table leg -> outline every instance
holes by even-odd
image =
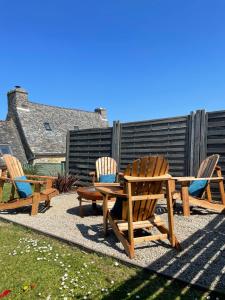
[[[181,196],[183,204],[183,215],[186,216],[190,216],[190,212],[189,197],[188,186],[188,182],[182,182],[181,192]]]
[[[107,235],[108,225],[108,195],[104,195],[103,198],[103,227],[105,237]]]
[[[92,208],[94,213],[97,214],[97,205],[96,200],[92,200]]]
[[[78,198],[79,202],[79,211],[80,217],[84,218],[82,217],[84,217],[82,203],[82,197],[79,196]]]

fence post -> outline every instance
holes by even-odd
[[[198,110],[194,112],[191,112],[189,122],[189,145],[188,149],[189,153],[188,152],[189,168],[189,175],[194,176],[196,176],[201,162],[206,158],[207,152],[207,115],[205,111],[206,110]]]
[[[70,143],[70,132],[68,129],[66,137],[66,156],[65,169],[65,173],[68,174],[69,172],[69,159]]]
[[[120,154],[121,136],[121,126],[119,121],[113,121],[112,138],[112,157],[116,160],[118,167],[118,171],[120,168]]]

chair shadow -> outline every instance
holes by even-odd
[[[213,211],[207,210],[203,208],[195,206],[190,206],[190,210],[192,215],[217,215],[218,213]],[[163,203],[159,204],[158,204],[156,208],[156,214],[160,215],[164,214],[168,212],[166,204],[161,204]],[[182,203],[176,203],[173,209],[174,215],[183,215],[183,207]]]
[[[90,240],[98,244],[100,243],[105,245],[116,250],[121,253],[124,253],[124,250],[119,247],[118,247],[117,243],[119,243],[115,236],[114,235],[112,230],[110,229],[108,234],[105,238],[104,235],[102,223],[98,224],[92,225],[79,224],[76,224],[76,226],[85,239],[86,239]],[[90,234],[90,231],[94,233],[95,234]]]
[[[174,299],[179,296],[179,299],[187,298],[187,294],[190,287],[190,283],[203,287],[198,290],[205,296],[205,288],[217,290],[209,292],[211,299],[225,299],[225,265],[224,261],[225,253],[225,217],[217,214],[213,220],[208,223],[205,227],[197,231],[182,242],[182,247],[183,251],[176,254],[172,249],[147,266],[151,270],[150,274],[143,269],[137,272],[136,275],[131,277],[102,299],[128,299],[127,295],[127,291],[131,292],[132,296],[130,299],[140,298],[145,299],[150,296],[148,291],[151,290],[151,296],[154,295],[154,299]],[[151,277],[154,272],[162,273],[171,279],[159,288],[157,284],[159,276]],[[182,293],[179,289],[175,289],[177,278],[183,288]],[[173,294],[173,298],[170,298],[170,293]],[[145,283],[142,281],[145,277]]]
[[[26,206],[25,206],[13,209],[8,209],[0,211],[0,215],[9,215],[26,214],[31,214],[31,212],[32,206],[30,205]],[[40,203],[39,202],[38,213],[44,213],[52,207],[53,206],[47,207],[45,206],[44,202]]]

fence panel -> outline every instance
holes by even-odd
[[[120,164],[122,171],[126,166],[127,164],[139,157],[149,155],[163,155],[168,159],[170,166],[170,173],[175,176],[182,176],[187,175],[188,171],[189,143],[189,136],[188,138],[189,130],[189,120],[188,116],[182,116],[180,117],[139,122],[125,123],[121,125],[121,143]]]
[[[222,173],[224,177],[225,175],[225,111],[216,111],[214,112],[209,112],[208,115],[207,146],[207,155],[218,154],[220,155],[219,165],[222,169]],[[218,189],[214,183],[213,186],[214,195],[219,198],[219,193]]]
[[[205,113],[205,110],[193,112],[189,115],[179,117],[138,122],[122,123],[114,122],[113,127],[108,128],[96,129],[74,130],[69,132],[67,147],[67,171],[72,174],[79,174],[82,180],[89,180],[88,173],[95,169],[95,162],[98,157],[105,156],[113,156],[117,161],[121,171],[131,162],[136,158],[147,155],[163,155],[168,159],[170,166],[170,173],[175,176],[195,175],[201,161],[208,155],[217,153],[221,155],[219,163],[222,168],[223,176],[225,173],[225,111],[213,112]]]
[[[95,162],[97,158],[104,156],[111,156],[112,140],[112,128],[105,128],[101,129],[97,128],[98,129],[94,129],[76,130],[70,131],[68,137],[69,141],[67,145],[68,150],[67,156],[68,162],[67,171],[71,174],[79,174],[81,180],[85,181],[90,180],[90,177],[88,176],[89,172],[95,170]]]

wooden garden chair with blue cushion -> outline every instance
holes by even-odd
[[[51,198],[58,195],[58,190],[52,187],[55,177],[34,175],[25,175],[22,168],[21,164],[17,158],[11,155],[5,154],[3,157],[6,164],[9,177],[0,177],[0,201],[2,200],[3,188],[5,183],[12,183],[12,188],[9,202],[0,202],[0,206],[0,210],[4,210],[13,209],[29,205],[32,205],[31,215],[36,215],[38,212],[38,207],[40,202],[45,202],[46,207],[49,207]],[[34,186],[34,190],[33,192],[31,184],[35,185]],[[31,180],[26,178],[34,178]],[[18,197],[14,196],[18,193]]]
[[[130,258],[134,258],[135,245],[144,242],[168,239],[172,247],[180,249],[179,243],[174,233],[173,209],[172,205],[171,186],[172,177],[167,173],[169,166],[165,158],[161,156],[150,156],[138,159],[129,164],[124,172],[124,187],[97,187],[96,189],[103,194],[103,220],[104,232],[106,235],[109,222],[116,236],[122,244],[127,254]],[[165,198],[167,199],[168,217],[168,226],[166,226],[160,216],[155,215],[157,200]],[[110,210],[108,206],[109,197],[117,197],[114,207]],[[151,232],[154,227],[159,232]],[[166,191],[162,189],[165,187]]]
[[[92,182],[94,186],[99,186],[99,185],[103,186],[105,185],[109,186],[118,185],[119,176],[123,176],[123,173],[118,173],[117,164],[115,160],[113,158],[109,157],[101,157],[96,160],[96,171],[88,173],[91,177],[92,175]]]
[[[207,157],[201,164],[198,172],[197,177],[174,177],[175,181],[181,185],[181,192],[173,192],[173,200],[174,202],[179,199],[182,200],[183,206],[183,212],[184,216],[190,216],[190,206],[196,206],[217,211],[218,212],[225,212],[225,197],[223,179],[221,169],[217,164],[219,160],[219,154],[214,154],[214,155]],[[212,181],[213,182],[217,183],[219,188],[221,199],[221,203],[212,200],[211,185]],[[212,177],[214,173],[216,173],[216,177]]]

